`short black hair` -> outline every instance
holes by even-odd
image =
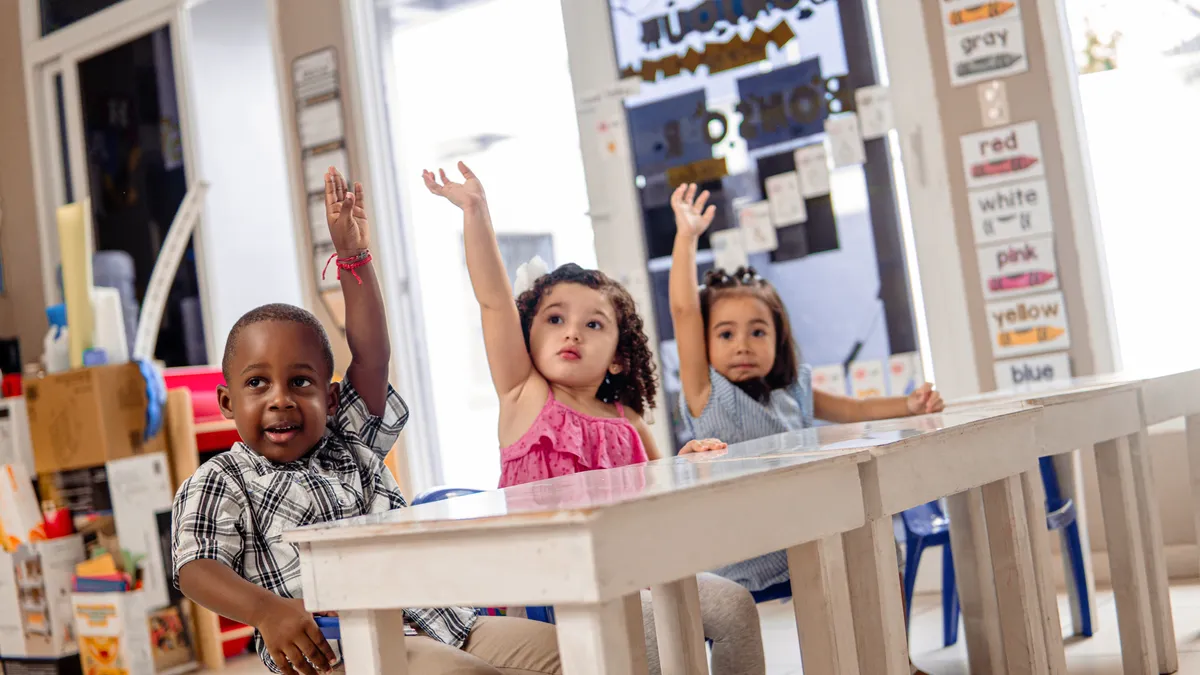
[[[321,346],[323,360],[331,377],[334,371],[334,359],[331,344],[324,328],[318,319],[310,312],[302,308],[282,303],[273,303],[258,307],[246,313],[234,324],[227,338],[222,360],[222,374],[228,382],[229,376],[229,365],[237,346],[240,333],[248,326],[267,321],[276,321],[296,323],[308,327],[318,339]]]

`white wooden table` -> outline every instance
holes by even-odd
[[[1003,403],[1022,402],[1038,410],[1037,443],[1038,456],[1055,458],[1068,496],[1075,500],[1086,557],[1088,549],[1083,492],[1079,486],[1076,450],[1094,446],[1105,527],[1125,673],[1144,675],[1175,672],[1178,662],[1162,547],[1161,524],[1153,504],[1153,490],[1144,440],[1145,428],[1142,406],[1144,379],[1107,376],[1100,378],[1081,378],[1027,392],[998,392],[953,402],[949,409],[966,409]],[[978,495],[966,494],[950,501],[951,532],[972,673],[1005,673],[1007,645],[1002,646],[993,607],[998,598],[990,583],[992,573],[978,543],[989,525],[977,513]],[[1037,574],[1049,600],[1054,597],[1049,550],[1038,552]],[[1088,565],[1089,603],[1095,623],[1094,575]],[[1080,603],[1073,597],[1072,607],[1075,628],[1081,626]],[[1065,673],[1065,663],[1051,663],[1048,673]],[[1045,532],[1044,517],[1037,531]]]
[[[658,626],[663,672],[697,674],[707,671],[694,574],[779,549],[793,550],[798,561],[829,537],[860,527],[864,521],[858,465],[870,456],[850,443],[828,451],[788,452],[779,439],[765,439],[755,459],[680,458],[610,470],[590,472],[289,532],[285,539],[299,546],[306,606],[313,611],[339,611],[343,649],[349,675],[403,674],[407,669],[400,607],[554,605],[565,674],[617,674],[646,673],[639,590],[650,586],[657,615],[668,619]],[[807,588],[796,600],[808,610],[825,613],[823,594]],[[830,651],[814,644],[813,652]]]

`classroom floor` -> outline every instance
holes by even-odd
[[[958,645],[949,649],[941,649],[942,636],[940,598],[935,595],[918,596],[914,604],[912,652],[916,663],[932,675],[968,675],[965,647],[961,635]],[[1068,667],[1071,675],[1122,675],[1115,607],[1111,591],[1098,591],[1099,631],[1089,640],[1069,639],[1066,648]],[[772,675],[796,675],[802,672],[793,613],[789,603],[769,603],[760,606],[768,671]],[[1200,675],[1200,581],[1173,585],[1171,590],[1180,660],[1180,675]],[[235,662],[224,672],[228,675],[260,675],[267,672],[255,657],[243,657]],[[1060,597],[1060,614],[1066,626],[1070,621],[1065,595]]]

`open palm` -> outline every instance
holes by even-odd
[[[437,175],[427,170],[422,173],[427,188],[432,193],[443,197],[460,208],[465,209],[470,206],[482,204],[485,200],[485,194],[481,183],[472,171],[462,162],[458,162],[458,168],[464,179],[462,183],[451,181],[447,176],[444,170],[440,169]],[[440,184],[438,179],[440,175]]]
[[[361,183],[356,182],[351,190],[345,179],[336,168],[331,166],[325,174],[325,195],[327,222],[332,240],[339,254],[343,256],[360,252],[369,248],[369,228],[364,206],[364,191]]]
[[[709,205],[705,208],[710,195],[707,189],[696,196],[697,186],[693,184],[680,184],[671,196],[671,205],[675,215],[677,232],[694,237],[698,237],[706,231],[713,221],[715,214],[715,205]]]

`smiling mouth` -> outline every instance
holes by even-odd
[[[267,439],[276,444],[284,444],[297,436],[302,429],[302,425],[295,423],[280,423],[264,428],[263,432]]]

